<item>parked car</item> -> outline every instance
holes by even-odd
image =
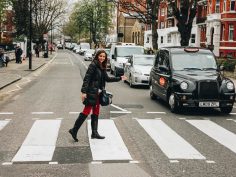
[[[110,57],[111,69],[110,71],[112,75],[114,73],[115,76],[123,75],[124,73],[124,64],[127,62],[128,58],[134,54],[144,54],[144,48],[141,46],[137,46],[131,43],[132,44],[128,44],[127,43],[123,44],[112,44],[110,52]]]
[[[93,49],[89,49],[85,51],[87,52],[84,53],[84,60],[87,61],[92,61],[95,50]]]
[[[210,50],[202,48],[182,47],[168,47],[164,48],[160,48],[154,60],[154,65],[151,70],[149,84],[150,82],[150,96],[152,100],[158,97],[169,103],[170,109],[173,112],[177,112],[181,110],[181,107],[197,107],[216,108],[220,108],[221,112],[227,114],[231,112],[232,110],[235,98],[235,88],[234,84],[230,79],[226,78],[221,74],[221,70],[217,64],[214,56]]]
[[[63,45],[61,44],[57,44],[57,48],[59,49],[63,49]]]
[[[151,69],[153,65],[154,57],[154,55],[132,55],[128,60],[124,68],[124,74],[128,79],[128,80],[130,87],[133,87],[135,85],[145,85],[149,86],[149,77]]]

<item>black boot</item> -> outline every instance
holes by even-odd
[[[91,123],[92,133],[91,138],[94,139],[104,139],[105,137],[104,136],[100,136],[98,132],[97,133],[98,127],[98,116],[94,115],[93,113],[91,116]]]
[[[75,122],[74,127],[73,128],[69,130],[69,132],[71,135],[75,142],[78,142],[77,135],[77,133],[79,129],[87,117],[85,114],[81,113],[80,114],[76,121]]]

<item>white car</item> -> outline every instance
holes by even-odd
[[[93,57],[93,55],[95,52],[95,50],[93,49],[89,49],[85,51],[87,52],[84,53],[84,60],[87,61],[92,61]]]
[[[151,69],[152,68],[155,55],[132,55],[128,60],[124,68],[124,75],[128,78],[127,80],[129,83],[130,87],[132,87],[135,85],[144,85],[149,86],[149,77]]]

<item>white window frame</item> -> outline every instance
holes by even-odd
[[[222,41],[226,40],[224,39],[225,37],[225,26],[226,25],[222,24]]]
[[[191,34],[191,43],[194,44],[196,41],[196,34]],[[193,39],[194,41],[193,43],[192,41]]]
[[[165,27],[165,22],[161,22],[161,29],[164,29]]]
[[[229,41],[233,41],[234,33],[233,35],[234,29],[234,25],[233,24],[229,24],[229,31],[228,35]],[[231,36],[231,34],[232,34],[232,35]]]
[[[216,0],[215,11],[215,13],[220,13],[220,0]],[[218,12],[217,10],[218,8]]]
[[[172,25],[172,20],[168,20],[167,25],[168,29],[170,27],[172,27],[173,23]]]
[[[165,16],[165,8],[161,8],[161,16]]]
[[[223,10],[225,13],[226,9],[226,0],[224,0],[223,5]]]
[[[167,43],[171,43],[171,34],[167,34]]]

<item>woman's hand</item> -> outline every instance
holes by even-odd
[[[86,97],[87,99],[87,94],[86,93],[82,93],[81,96],[82,101],[83,103]]]
[[[121,75],[121,79],[122,81],[127,80],[127,77],[123,75],[122,77]]]

